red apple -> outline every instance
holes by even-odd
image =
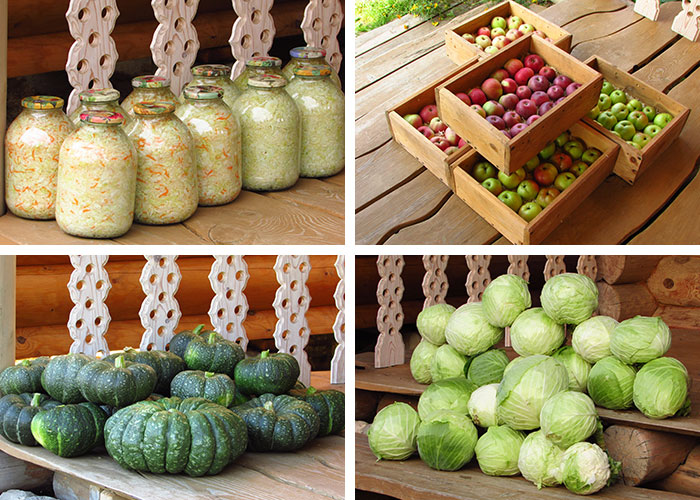
[[[518,97],[514,94],[504,94],[499,100],[499,104],[501,104],[505,110],[514,110],[516,106],[519,101]]]
[[[458,148],[462,148],[468,144],[464,139],[460,138],[458,144],[457,143]]]
[[[522,85],[517,88],[516,92],[516,96],[520,99],[528,99],[532,96],[532,92],[529,87],[526,86],[526,85]]]
[[[475,43],[475,39],[474,35],[469,33],[466,33],[461,36],[470,43]]]
[[[455,94],[455,95],[466,104],[469,105],[473,104],[472,103],[469,97],[466,93],[460,92],[458,93]]]
[[[511,29],[506,32],[505,37],[510,40],[514,41],[523,36],[523,33],[517,29]]]
[[[537,107],[532,101],[528,99],[524,99],[519,102],[516,107],[516,111],[522,118],[526,119],[533,115],[537,113]]]
[[[542,116],[548,112],[553,108],[555,104],[551,101],[547,101],[540,105],[538,109],[538,113],[541,117]]]
[[[538,108],[544,103],[549,101],[550,100],[546,92],[540,91],[534,91],[530,99]]]
[[[533,92],[538,91],[546,92],[550,85],[549,81],[543,76],[539,75],[534,75],[536,76],[531,77],[528,82],[528,86]]]
[[[433,118],[438,116],[438,112],[436,104],[429,104],[422,108],[419,114],[422,119],[424,123],[429,123]]]
[[[525,123],[529,126],[530,125],[540,118],[541,117],[537,114],[534,114],[527,119]]]
[[[537,196],[540,189],[540,186],[533,180],[524,179],[526,180],[521,181],[517,188],[517,192],[523,200],[530,201],[534,200]]]
[[[564,96],[565,96],[565,92],[563,88],[557,85],[551,85],[547,90],[547,94],[551,100],[555,101],[560,98]]]
[[[491,33],[490,28],[486,27],[480,27],[477,31],[477,36],[483,35],[486,36],[490,38],[491,37]]]
[[[484,104],[487,100],[486,96],[482,90],[478,88],[473,88],[468,92],[468,96],[472,104],[480,105],[480,106]]]
[[[521,132],[527,128],[527,124],[522,122],[515,125],[511,128],[509,132],[511,137],[514,137]]]
[[[500,130],[506,129],[506,125],[504,121],[500,116],[494,115],[490,115],[486,117],[486,120],[495,127]]]
[[[512,58],[507,61],[504,65],[504,69],[508,71],[509,75],[512,77],[521,69],[524,67],[523,62],[516,58]]]
[[[484,93],[489,99],[493,100],[497,100],[503,93],[503,91],[500,82],[494,78],[488,78],[482,83],[481,88]]]
[[[507,127],[511,128],[515,125],[521,122],[522,120],[520,116],[517,112],[513,110],[509,110],[504,113],[503,119]]]
[[[518,29],[524,34],[528,34],[533,32],[535,31],[535,27],[531,24],[522,24]]]
[[[540,30],[536,30],[533,32],[533,36],[539,36],[539,37],[544,39],[546,38],[546,34],[542,31]]]
[[[423,134],[426,138],[431,139],[435,134],[433,130],[428,126],[420,126],[419,128],[418,126],[418,131]]]
[[[534,71],[530,68],[524,67],[517,72],[514,77],[515,81],[520,85],[527,85],[528,81],[535,75]]]
[[[456,146],[457,145],[459,141],[459,137],[457,135],[451,128],[447,127],[444,131],[444,136],[452,146]]]
[[[549,187],[547,188],[542,188],[539,192],[536,201],[542,208],[546,207],[560,194],[559,190],[553,187]]]
[[[509,72],[504,69],[498,69],[491,74],[491,78],[493,78],[501,82],[506,79],[509,78]]]
[[[448,155],[455,153],[459,151],[459,148],[456,146],[450,146],[444,150],[444,153]]]
[[[572,158],[568,155],[562,152],[558,152],[553,155],[551,159],[551,163],[555,165],[559,172],[562,172],[570,170],[573,164]]]
[[[491,29],[491,38],[494,39],[499,36],[505,36],[505,32],[506,33],[504,29],[499,27],[497,27]]]
[[[447,141],[444,137],[440,136],[435,136],[430,139],[430,141],[443,151],[445,151],[450,145],[449,141]]]
[[[408,114],[403,117],[403,118],[415,128],[419,128],[423,125],[423,121],[421,117],[417,114]]]
[[[439,132],[443,132],[447,129],[447,125],[438,117],[437,116],[433,118],[432,118],[429,124],[429,126],[433,131],[437,133]]]
[[[558,85],[559,86],[563,89],[567,89],[565,88],[572,83],[572,80],[568,77],[564,75],[559,75],[554,78],[553,83],[554,85]]]
[[[491,45],[491,40],[488,36],[484,35],[480,35],[476,37],[475,42],[477,45],[483,49]]]
[[[562,97],[554,101],[554,104],[557,105],[566,98],[564,97]]]
[[[482,107],[483,106],[481,106],[477,104],[473,104],[472,103],[471,108],[475,111],[483,118],[487,117],[486,116],[486,113]]]
[[[565,91],[567,96],[572,94],[574,92],[579,88],[581,87],[581,84],[577,82],[572,83],[566,87],[566,91]]]
[[[516,91],[518,87],[517,82],[511,78],[506,78],[500,82],[504,93],[506,94],[510,93],[515,94]]]
[[[500,131],[509,139],[513,138],[512,137],[510,130],[504,129]]]
[[[492,46],[496,47],[497,49],[501,49],[508,45],[512,41],[510,40],[504,36],[498,36],[492,39]]]
[[[532,69],[534,73],[538,73],[543,66],[544,68],[544,61],[540,55],[534,54],[530,54],[526,56],[523,62],[525,67]]]
[[[547,186],[551,185],[558,174],[556,167],[550,163],[542,163],[536,167],[533,173],[536,181],[541,186]]]
[[[503,116],[505,111],[504,106],[497,102],[493,100],[484,103],[483,108],[487,115],[488,116],[494,115],[499,116]]]
[[[548,66],[544,66],[539,70],[538,74],[547,78],[551,83],[557,75],[556,72],[552,67]]]

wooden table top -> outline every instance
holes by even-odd
[[[678,140],[631,187],[616,176],[611,176],[545,239],[544,244],[696,244],[700,238],[700,218],[694,215],[700,207],[700,176],[696,176],[695,165],[700,156],[700,129],[692,120],[700,110],[700,68],[700,43],[692,43],[670,30],[672,21],[680,9],[680,2],[663,3],[658,21],[653,22],[638,15],[623,0],[566,0],[538,13],[573,34],[571,54],[581,60],[597,54],[669,95],[691,109],[691,115]],[[481,6],[468,12],[458,4],[451,9],[457,16],[437,26],[407,16],[356,38],[356,182],[356,242],[360,244],[509,244],[502,236],[392,139],[384,115],[385,111],[455,67],[445,54],[443,30],[461,23],[487,7]]]

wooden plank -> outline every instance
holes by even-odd
[[[598,308],[597,313],[602,315],[609,316],[619,321],[627,319],[637,315],[651,316],[657,308],[657,304],[655,298],[644,283],[638,283],[611,285],[603,281],[596,282],[599,294],[598,295]]]
[[[355,388],[358,389],[379,392],[387,392],[414,396],[422,394],[427,386],[420,384],[414,380],[411,374],[409,364],[398,365],[379,369],[376,369],[372,366],[359,367],[355,372]]]
[[[645,81],[650,85],[664,92],[668,92],[669,89],[676,84],[696,67],[700,62],[700,45],[681,37],[667,49],[651,61],[632,74],[638,78]]]
[[[556,4],[543,11],[540,15],[546,19],[567,29],[567,31],[571,32],[567,25],[576,20],[592,14],[615,11],[623,9],[628,5],[621,0],[567,0]]]
[[[1,451],[0,452],[0,492],[11,489],[31,489],[44,486],[51,482],[51,478],[53,474],[50,470],[44,468],[15,458]]]
[[[597,13],[578,19],[568,24],[566,29],[573,34],[572,47],[585,42],[605,37],[611,34],[611,29],[617,31],[632,25],[643,17],[635,13],[632,7],[628,6],[623,9],[611,12]]]
[[[698,479],[700,476],[700,443],[689,454],[685,462],[678,467],[678,469],[669,476],[657,482],[653,486],[661,489],[689,495],[696,495],[698,490]]]
[[[700,308],[700,296],[698,288],[698,275],[700,275],[700,257],[692,256],[668,256],[661,259],[646,283],[650,291],[660,304]]]
[[[0,256],[0,370],[5,368],[14,364],[15,360],[15,280],[16,257],[11,255]]]
[[[325,182],[345,188],[345,175],[346,171],[344,169],[343,171],[331,177],[325,178],[321,180]]]
[[[127,498],[117,494],[112,491],[62,472],[55,472],[53,475],[53,495],[61,500],[81,500],[85,499],[96,500],[128,500]]]
[[[683,307],[667,305],[660,305],[658,309],[655,311],[654,316],[660,316],[669,327],[674,328],[689,328],[700,329],[700,309],[692,307]]]
[[[596,257],[598,271],[596,279],[603,280],[609,284],[621,284],[638,282],[647,280],[661,259],[661,256],[631,255],[614,256],[612,255],[604,255]]]
[[[365,53],[378,47],[392,39],[427,21],[419,17],[410,14],[406,14],[400,18],[392,21],[384,25],[371,30],[367,32],[359,33],[355,38],[355,57],[357,58]]]
[[[340,218],[344,217],[345,210],[344,195],[344,187],[339,186],[331,183],[326,183],[321,180],[304,178],[299,180],[292,190],[289,190],[267,193],[266,197],[278,200],[285,201],[297,206],[315,211],[320,210]]]
[[[140,224],[134,224],[130,230],[123,236],[113,240],[107,240],[103,243],[115,243],[125,245],[194,245],[211,244],[211,241],[191,231],[182,224],[177,224],[161,226],[152,226]],[[81,238],[80,243],[84,242]]]

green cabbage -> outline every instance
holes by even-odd
[[[375,417],[368,432],[369,447],[378,459],[395,460],[403,460],[411,456],[416,450],[416,442],[420,421],[418,414],[411,406],[406,403],[396,402],[382,409]]]
[[[560,474],[562,483],[571,491],[578,494],[587,495],[597,492],[606,486],[611,474],[608,456],[598,445],[586,442],[581,442],[573,445],[566,450],[563,456]]]
[[[431,368],[438,346],[435,345],[423,339],[415,348],[411,356],[410,365],[411,374],[416,381],[422,384],[429,384],[432,382],[431,373]]]
[[[468,379],[475,383],[478,386],[500,382],[503,376],[503,372],[510,360],[503,349],[492,349],[473,358],[470,363],[466,374]]]
[[[477,387],[471,382],[463,377],[442,380],[434,383],[427,387],[420,397],[418,405],[418,412],[422,420],[426,420],[434,413],[449,410],[466,415],[468,412],[468,402],[472,393]]]
[[[474,356],[484,352],[503,339],[504,329],[489,324],[483,311],[483,305],[479,302],[463,304],[453,313],[448,322],[445,331],[446,342],[465,355]]]
[[[671,334],[669,328],[660,317],[650,317],[636,316],[619,323],[611,335],[610,348],[613,355],[627,364],[644,363],[664,355],[671,346]]]
[[[607,316],[595,316],[579,324],[574,330],[572,336],[572,346],[577,353],[586,361],[590,363],[595,363],[607,356],[611,356],[610,345],[610,338],[614,330],[618,323],[615,319]]]
[[[498,327],[504,327],[511,326],[513,322],[518,316],[522,312],[531,306],[531,299],[527,282],[519,276],[510,274],[504,274],[492,280],[483,292],[482,301],[485,315],[489,323]]]
[[[551,355],[563,343],[565,336],[565,330],[563,325],[557,323],[548,316],[542,308],[533,308],[525,311],[519,315],[512,325],[510,332],[510,336],[513,349],[522,356],[529,356],[535,354]]]
[[[529,434],[522,443],[520,450],[518,461],[518,467],[523,477],[532,482],[540,489],[544,486],[555,486],[561,483],[557,479],[558,472],[562,459],[564,451],[547,439],[541,430],[538,430]]]
[[[633,387],[636,373],[632,367],[612,356],[607,356],[596,363],[592,368],[589,375],[587,387],[588,393],[596,405],[615,410],[625,409],[632,406],[633,398]]]
[[[634,381],[633,396],[635,406],[647,417],[655,419],[661,419],[676,415],[688,415],[690,408],[690,401],[688,393],[690,378],[684,365],[675,358],[663,357],[648,362],[639,370]]]
[[[458,351],[448,344],[444,344],[437,349],[432,361],[430,372],[431,377],[433,382],[456,377],[464,377],[465,367],[468,360],[466,356],[462,355]]]
[[[584,275],[572,273],[565,273],[551,277],[544,285],[540,298],[543,309],[556,323],[577,325],[588,319],[596,309],[598,305],[598,291],[594,281]]]
[[[468,412],[473,422],[480,427],[489,427],[499,425],[497,414],[497,397],[498,383],[483,385],[472,392],[468,402]]]
[[[564,449],[575,443],[585,440],[595,432],[598,418],[594,404],[590,397],[581,392],[573,391],[564,391],[555,395],[545,402],[540,415],[540,423],[541,429],[545,436],[555,444]]]
[[[445,343],[445,328],[450,317],[455,310],[454,307],[448,304],[435,304],[424,309],[420,312],[417,318],[417,328],[422,338],[434,344],[439,346]]]
[[[574,350],[572,346],[563,346],[551,356],[565,366],[567,370],[569,378],[569,390],[582,392],[586,391],[588,379],[591,368],[591,364],[586,361],[578,354]]]
[[[429,419],[422,422],[418,430],[417,445],[420,458],[429,466],[434,469],[452,471],[460,469],[474,457],[474,450],[478,437],[476,428],[468,416],[449,411],[434,415]]]
[[[488,428],[486,433],[481,436],[478,440],[475,449],[477,460],[480,468],[485,474],[493,476],[505,476],[519,474],[518,463],[520,448],[524,440],[524,433],[512,429],[505,425],[500,426],[492,426]]]

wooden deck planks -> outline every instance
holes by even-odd
[[[610,12],[623,9],[628,5],[621,0],[569,0],[565,2],[560,2],[544,10],[540,15],[553,23],[561,26],[570,31],[566,25],[576,20],[595,13]]]
[[[667,93],[669,89],[690,73],[700,62],[700,44],[692,42],[685,38],[681,37],[665,51],[635,72],[633,74],[647,83],[663,92]]]
[[[639,21],[644,18],[634,12],[633,8],[628,6],[623,9],[611,12],[592,14],[574,21],[566,25],[565,29],[572,34],[572,49],[580,44],[608,36],[611,34],[611,29],[618,31],[626,28]]]
[[[315,179],[300,179],[296,185],[293,191],[281,191],[269,193],[266,196],[270,198],[287,202],[300,207],[307,207],[313,211],[320,210],[340,218],[344,218],[344,188],[330,183],[326,183],[321,180]]]

